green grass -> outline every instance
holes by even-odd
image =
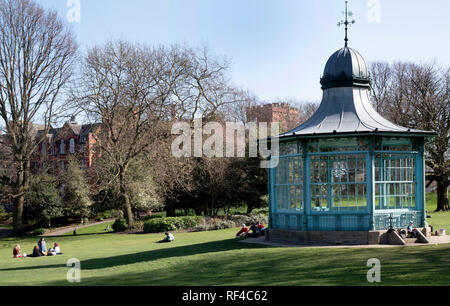
[[[30,252],[38,238],[27,238],[23,239],[5,238],[0,240],[0,285],[71,285],[65,280],[69,268],[65,266],[68,259],[75,258],[81,259],[82,279],[81,285],[184,285],[188,286],[247,285],[367,285],[366,276],[368,269],[366,265],[368,258],[378,258],[382,262],[382,285],[450,285],[450,245],[370,249],[329,249],[279,248],[247,244],[235,241],[232,237],[238,229],[229,229],[220,231],[193,233],[175,233],[176,241],[171,244],[161,244],[155,243],[163,237],[159,234],[138,235],[114,234],[87,234],[75,237],[68,236],[46,239],[48,247],[56,241],[60,244],[65,255],[53,257],[12,259],[12,248],[17,243],[21,244],[23,250]]]
[[[434,231],[441,229],[446,229],[448,233],[450,230],[450,212],[435,212],[437,205],[437,197],[436,193],[426,193],[427,210],[429,214],[432,218],[427,219],[427,222],[433,226],[434,227]]]
[[[77,235],[96,234],[102,234],[107,233],[105,230],[109,224],[110,228],[111,228],[109,232],[113,232],[112,227],[114,221],[111,221],[106,223],[101,224],[93,225],[85,228],[77,229]],[[73,235],[73,231],[71,231],[67,233],[66,232],[65,236],[71,236]]]
[[[168,285],[200,286],[267,285],[281,286],[316,285],[369,285],[366,280],[368,258],[377,258],[381,260],[382,285],[450,285],[450,245],[383,248],[338,248],[311,248],[280,248],[246,244],[234,240],[233,238],[238,229],[192,233],[175,233],[176,240],[171,244],[158,244],[157,241],[164,237],[160,234],[137,234],[133,235],[104,233],[107,223],[79,230],[79,236],[46,237],[47,246],[52,246],[55,241],[60,244],[64,255],[53,257],[12,259],[12,250],[15,244],[20,244],[24,252],[30,253],[39,238],[0,238],[0,285],[74,285],[67,282],[66,275],[70,268],[65,265],[70,258],[78,258],[81,262],[82,285]],[[437,198],[430,193],[427,197],[428,210],[433,217],[427,220],[436,228],[450,229],[450,213],[434,213]]]

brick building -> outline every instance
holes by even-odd
[[[300,124],[299,113],[299,109],[296,108],[286,103],[274,103],[272,104],[268,104],[249,107],[246,111],[247,117],[247,122],[268,122],[266,123],[279,122],[280,124],[281,132],[285,132],[290,130],[296,127]]]
[[[94,145],[96,141],[94,135],[100,126],[100,124],[92,124],[82,125],[77,123],[74,117],[60,128],[51,128],[48,133],[46,139],[41,145],[38,151],[36,151],[32,157],[30,166],[32,173],[36,173],[40,171],[46,171],[50,174],[58,175],[65,169],[71,158],[77,158],[82,169],[87,169],[92,166],[94,157]],[[38,133],[42,133],[44,130],[38,130]],[[43,135],[37,135],[39,139]]]

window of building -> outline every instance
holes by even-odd
[[[367,185],[366,164],[365,155],[362,154],[358,155],[313,156],[311,156],[311,205],[312,211],[350,210],[366,209],[367,205]]]
[[[65,154],[65,143],[63,139],[60,141],[60,154]]]
[[[42,156],[44,156],[44,158],[47,154],[47,146],[46,142],[43,142],[42,145]]]
[[[279,163],[277,168],[275,168],[275,186],[274,186],[276,195],[277,207],[280,210],[301,211],[303,210],[304,196],[303,192],[304,188],[303,175],[303,161],[301,156],[295,156],[293,157],[283,157],[279,158]]]
[[[69,147],[69,152],[70,154],[74,154],[75,152],[75,141],[72,137],[70,140]]]
[[[377,154],[375,162],[375,176],[376,180],[375,185],[375,201],[376,209],[380,210],[391,209],[408,209],[415,208],[415,186],[416,182],[415,167],[415,160],[412,155],[408,156],[397,154]]]

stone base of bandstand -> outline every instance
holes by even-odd
[[[387,230],[373,231],[299,231],[275,229],[270,229],[266,232],[265,239],[268,242],[283,243],[303,245],[367,245],[388,244],[392,244],[392,240]],[[427,238],[431,234],[424,228],[419,229]]]

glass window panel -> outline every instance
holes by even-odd
[[[415,186],[415,163],[414,159],[411,155],[407,156],[403,155],[387,154],[380,154],[376,155],[375,168],[376,181],[381,183],[376,183],[376,189],[375,191],[377,199],[377,209],[400,209],[415,208],[415,201],[412,200],[415,195],[414,184]]]

